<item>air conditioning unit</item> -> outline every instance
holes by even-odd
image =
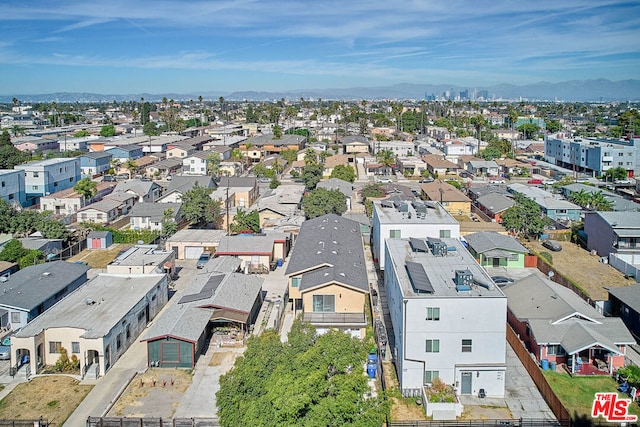
[[[466,269],[467,270],[455,270],[455,277],[456,291],[460,292],[461,291],[470,291],[473,283],[473,274],[470,270]]]

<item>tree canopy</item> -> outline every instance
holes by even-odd
[[[244,233],[248,232],[257,233],[260,231],[260,219],[259,214],[257,210],[246,211],[238,208],[233,222],[231,223],[230,228],[231,232],[236,233]]]
[[[355,181],[356,177],[355,171],[351,166],[347,165],[336,165],[333,169],[331,174],[331,178],[337,178],[352,183]]]
[[[522,194],[516,193],[514,197],[515,205],[505,211],[506,212],[502,215],[503,225],[507,230],[512,231],[521,236],[529,238],[536,238],[544,231],[545,220],[538,204],[534,201],[523,196]]]
[[[38,250],[30,250],[23,247],[19,240],[13,239],[4,245],[4,249],[0,253],[0,261],[14,262],[19,264],[20,268],[44,262],[44,256],[42,252]]]
[[[346,200],[346,196],[338,190],[329,190],[322,188],[316,188],[316,189],[307,194],[303,197],[302,204],[304,210],[307,218],[310,219],[315,218],[330,213],[341,215],[347,210]]]
[[[97,183],[93,181],[89,178],[84,178],[79,180],[74,187],[74,191],[83,196],[87,200],[91,199],[97,192]]]
[[[116,133],[114,125],[110,124],[108,125],[103,125],[100,131],[100,136],[105,137],[110,137],[115,136]]]
[[[212,189],[200,186],[196,183],[193,188],[182,195],[182,209],[184,217],[194,225],[201,227],[213,224],[219,226],[222,219],[221,212],[222,201],[217,200],[213,200],[210,196]]]
[[[306,165],[303,169],[302,179],[303,179],[306,187],[310,190],[315,189],[318,183],[321,179],[323,175],[324,165],[315,163]]]
[[[282,343],[276,331],[268,330],[260,335],[249,338],[247,349],[237,360],[233,368],[220,379],[220,389],[216,394],[219,417],[222,425],[230,427],[253,425],[268,426],[339,426],[364,427],[382,425],[389,407],[382,398],[368,398],[369,387],[363,369],[367,355],[368,344],[335,329],[322,335],[316,335],[316,329],[296,320],[288,336],[288,342]]]

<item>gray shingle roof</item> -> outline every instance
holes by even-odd
[[[221,177],[218,184],[219,188],[225,188],[228,186],[234,188],[248,188],[246,187],[252,188],[257,185],[257,179],[254,177]]]
[[[140,197],[145,196],[152,192],[153,189],[159,187],[157,184],[151,181],[143,181],[139,179],[133,179],[135,180],[122,181],[117,184],[113,192],[125,192],[129,191],[134,193]]]
[[[246,144],[251,144],[259,147],[267,145],[279,146],[288,145],[299,145],[305,141],[305,137],[298,135],[288,134],[282,135],[281,139],[274,139],[274,134],[265,134],[263,135],[257,135],[249,139],[244,142]]]
[[[208,176],[200,176],[194,175],[190,176],[182,175],[174,175],[167,189],[167,194],[172,192],[177,191],[182,194],[192,189],[196,182],[199,186],[207,188],[215,188],[216,186],[214,181],[212,177]]]
[[[571,354],[595,345],[600,345],[613,351],[617,351],[617,344],[629,344],[636,342],[620,318],[606,318],[569,289],[535,275],[531,275],[502,288],[508,299],[509,310],[521,321],[527,321],[536,340],[540,344],[561,344],[565,350]]]
[[[477,232],[465,236],[465,239],[472,248],[478,253],[483,253],[491,250],[498,249],[521,253],[528,253],[528,250],[514,238],[510,236],[506,236],[495,232]]]
[[[477,203],[490,209],[494,213],[499,213],[504,211],[515,205],[515,203],[513,199],[499,193],[490,193],[477,197]]]
[[[225,273],[222,278],[216,273],[211,275],[198,275],[196,282],[190,286],[183,297],[185,302],[179,302],[169,307],[154,323],[143,340],[147,340],[169,335],[173,337],[180,338],[193,342],[197,341],[207,326],[216,309],[228,309],[248,315],[256,300],[260,296],[264,279],[257,276],[251,276],[238,273]],[[215,285],[209,292],[203,292],[213,278]],[[199,293],[200,297],[187,298]]]
[[[608,292],[615,297],[628,306],[637,313],[640,313],[640,284],[633,285],[624,287],[608,288]]]
[[[640,212],[620,212],[605,211],[601,212],[596,212],[604,221],[610,225],[615,229],[625,229],[640,228]]]
[[[341,179],[335,178],[331,178],[326,181],[322,181],[317,184],[317,187],[324,188],[328,190],[338,190],[348,198],[351,198],[353,194],[353,185],[350,183]]]
[[[173,219],[176,220],[180,215],[182,203],[139,203],[134,205],[129,215],[131,217],[138,217],[149,218],[152,220],[158,220],[162,221],[164,218],[164,212],[169,209],[173,209]]]
[[[85,280],[89,266],[64,261],[55,261],[27,267],[11,275],[7,281],[0,283],[4,292],[0,294],[0,305],[30,310],[42,303],[82,276]]]
[[[220,242],[215,253],[218,255],[223,255],[243,253],[247,254],[251,253],[256,254],[262,254],[266,253],[270,254],[273,252],[274,242],[280,236],[278,235],[269,234],[265,236],[258,235],[242,236],[243,235],[225,236],[221,237]]]
[[[304,272],[300,286],[301,291],[332,281],[341,283],[359,290],[365,291],[369,290],[360,226],[358,222],[344,218],[334,214],[330,214],[306,221],[302,225],[286,270],[285,275],[299,274]]]

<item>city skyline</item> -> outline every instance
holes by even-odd
[[[391,85],[400,83],[453,84],[463,86],[488,86],[502,83],[517,84],[601,78],[619,80],[639,78],[640,52],[638,48],[640,3],[580,1],[556,2],[403,2],[329,2],[309,4],[286,1],[139,1],[83,2],[67,1],[4,5],[0,19],[4,32],[0,42],[1,94],[31,94],[64,91],[75,92],[138,93],[144,92],[273,91]]]

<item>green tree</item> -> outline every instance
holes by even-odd
[[[293,149],[287,149],[280,152],[281,157],[290,164],[295,161],[297,160],[297,151]]]
[[[505,211],[506,212],[502,215],[503,225],[506,229],[515,233],[520,236],[527,238],[536,238],[544,231],[545,220],[538,204],[534,201],[523,196],[522,194],[517,193],[514,197],[515,205]]]
[[[314,149],[310,148],[308,149],[307,149],[305,153],[304,160],[305,165],[310,165],[317,164],[318,162],[318,157],[317,153]]]
[[[341,215],[347,210],[346,197],[343,193],[338,190],[329,190],[322,188],[317,188],[312,191],[303,197],[302,204],[306,217],[310,219],[330,213]]]
[[[85,137],[89,136],[90,134],[87,130],[83,129],[82,130],[76,131],[73,135],[74,138],[78,138]]]
[[[384,175],[388,175],[390,168],[394,165],[396,161],[396,157],[391,150],[382,150],[376,154],[376,158],[377,162],[384,166]]]
[[[315,189],[318,183],[322,179],[324,168],[322,164],[309,164],[303,168],[302,178],[304,182],[307,189],[311,190]]]
[[[19,264],[20,268],[22,268],[40,263],[44,260],[44,256],[42,252],[38,250],[33,250],[25,249],[19,241],[14,238],[4,245],[4,249],[0,254],[0,261],[14,262]]]
[[[11,137],[8,130],[6,129],[7,128],[3,129],[1,134],[0,137],[0,145],[11,145]]]
[[[211,176],[218,176],[221,161],[222,161],[220,153],[216,152],[213,152],[207,156],[208,166],[208,171]]]
[[[605,179],[613,181],[618,180],[622,180],[627,178],[627,170],[621,167],[615,167],[617,168],[608,169],[604,174]]]
[[[281,139],[283,134],[283,130],[282,129],[279,125],[275,125],[273,128],[273,139]]]
[[[152,121],[147,121],[143,126],[143,133],[148,136],[156,136],[161,134],[162,130],[158,127],[156,122]]]
[[[250,425],[275,426],[373,426],[382,425],[388,412],[388,406],[381,397],[367,398],[369,388],[366,377],[358,367],[366,363],[367,352],[370,344],[351,337],[347,334],[334,330],[322,335],[316,335],[316,329],[295,320],[286,343],[281,343],[277,332],[270,330],[250,338],[245,352],[237,359],[234,368],[220,378],[220,389],[216,396],[219,416],[223,426],[236,427]]]
[[[234,220],[230,226],[231,233],[244,233],[248,232],[257,233],[260,231],[260,219],[259,214],[257,210],[246,211],[239,208],[235,216]]]
[[[481,153],[481,157],[485,159],[486,160],[492,160],[496,158],[500,158],[503,154],[501,150],[497,147],[488,145]]]
[[[270,189],[275,189],[279,187],[281,183],[275,176],[271,179],[269,186]]]
[[[622,134],[626,136],[640,135],[640,112],[635,109],[631,109],[633,110],[626,111],[620,114],[617,119],[618,123],[622,130]]]
[[[27,129],[22,126],[18,125],[13,125],[12,128],[12,132],[14,136],[24,136]]]
[[[103,125],[100,131],[100,136],[105,137],[111,137],[116,135],[114,134],[116,134],[114,125],[111,124],[107,125]]]
[[[531,123],[525,123],[521,125],[516,129],[524,135],[525,139],[534,139],[537,135],[539,131],[539,126],[535,124]]]
[[[170,236],[174,234],[178,231],[178,226],[174,219],[174,211],[172,208],[168,208],[163,212],[162,231],[162,235],[166,237]]]
[[[348,165],[336,165],[333,169],[331,174],[331,178],[337,178],[352,183],[355,181],[356,177],[354,169]]]
[[[545,123],[546,127],[546,130],[550,132],[551,133],[555,133],[559,132],[562,128],[562,127],[561,123],[557,120],[550,120]]]
[[[97,183],[93,181],[89,178],[84,178],[76,183],[77,184],[73,187],[75,192],[83,196],[87,202],[89,200],[96,195],[97,191]]]
[[[185,220],[186,219],[194,225],[198,227],[202,227],[213,224],[219,228],[222,218],[221,210],[222,202],[218,200],[213,200],[210,196],[212,189],[200,186],[196,183],[193,188],[182,195],[182,209]]]

